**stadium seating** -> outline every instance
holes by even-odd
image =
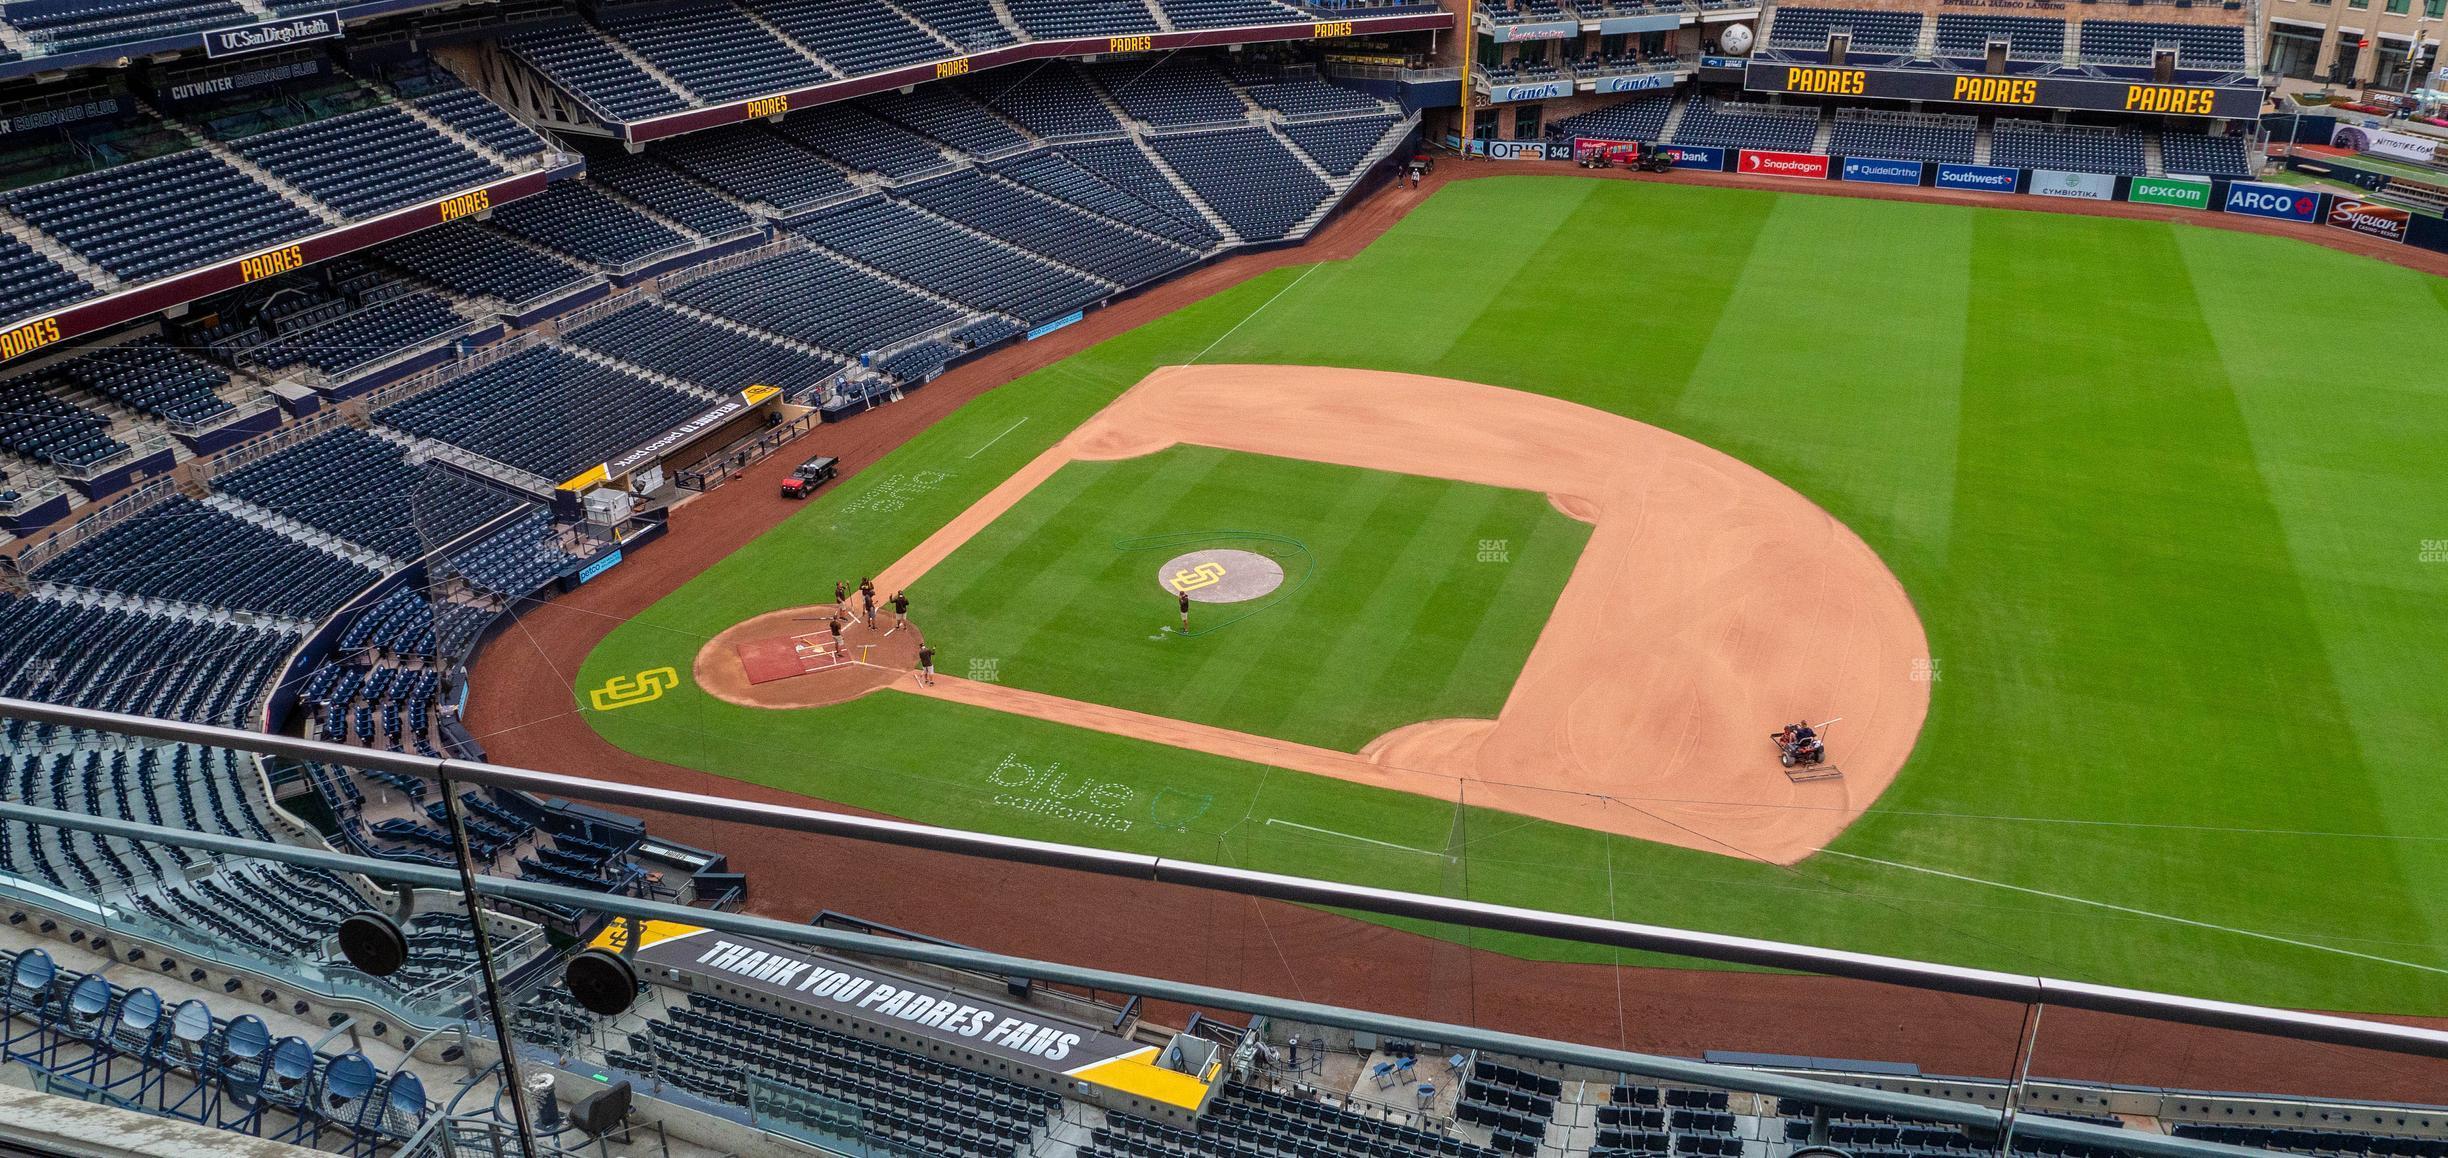
[[[1252,85],[1248,90],[1251,99],[1263,107],[1279,112],[1292,119],[1326,116],[1351,116],[1383,113],[1387,110],[1382,104],[1360,93],[1307,76],[1280,79]]]
[[[1199,256],[1188,249],[1149,238],[1094,215],[989,178],[973,169],[900,191],[909,200],[941,216],[1122,285],[1142,285],[1191,263]]]
[[[46,464],[82,468],[128,450],[127,444],[110,435],[111,423],[106,417],[53,396],[39,378],[21,376],[0,382],[0,447]]]
[[[293,631],[269,626],[211,622],[126,608],[93,606],[36,596],[0,598],[0,694],[208,723],[239,725],[270,683],[286,655],[299,642]],[[0,734],[14,743],[30,725],[11,720],[0,726]]]
[[[1395,124],[1397,119],[1389,114],[1342,120],[1304,122],[1283,126],[1282,134],[1331,174],[1344,177],[1356,169]]]
[[[1108,36],[1159,32],[1160,28],[1146,6],[1139,0],[1011,0],[1006,6],[1023,31],[1035,39],[1059,39]]]
[[[952,48],[881,0],[760,0],[754,10],[795,40],[809,48],[846,75],[862,75],[928,62],[956,54]]]
[[[447,567],[481,590],[510,598],[528,595],[571,566],[573,558],[558,548],[550,513],[539,507],[531,510],[515,522],[449,559]]]
[[[16,0],[0,11],[0,18],[31,41],[53,52],[162,37],[223,25],[244,24],[252,17],[236,0],[68,0],[40,4]]]
[[[320,219],[205,150],[193,149],[16,190],[0,198],[0,204],[121,278],[134,280],[170,273],[230,257],[321,228]]]
[[[1620,102],[1550,122],[1548,132],[1549,138],[1560,140],[1582,137],[1610,140],[1655,142],[1661,138],[1675,99],[1673,92],[1653,92],[1636,95]]]
[[[1834,154],[1906,160],[1969,163],[1975,159],[1978,124],[1973,117],[1910,114],[1858,109],[1837,109],[1827,149]]]
[[[2244,29],[2234,25],[2186,24],[2087,19],[2079,24],[2079,53],[2087,61],[2122,64],[2149,64],[2157,47],[2179,48],[2178,65],[2188,69],[2234,70],[2245,66]]]
[[[417,108],[449,124],[495,152],[514,158],[532,156],[544,151],[547,145],[533,130],[511,118],[504,110],[471,89],[454,87],[413,100]]]
[[[1996,165],[2106,174],[2140,175],[2147,172],[2142,134],[2128,130],[1999,119],[1992,127],[1992,162]]]
[[[1067,147],[1062,152],[1063,157],[1100,180],[1190,226],[1199,228],[1206,220],[1196,207],[1177,190],[1134,143],[1126,140]]]
[[[1818,116],[1817,109],[1727,102],[1704,96],[1694,96],[1688,104],[1673,139],[1675,143],[1718,147],[1794,151],[1808,151],[1816,135]]]
[[[549,480],[559,480],[634,446],[707,408],[708,403],[625,371],[580,359],[560,348],[545,343],[374,413],[375,422],[448,443]]]
[[[752,21],[741,9],[721,0],[694,0],[680,4],[604,6],[597,13],[603,28],[707,103],[712,103],[805,87],[832,78],[824,69]]]
[[[676,303],[852,357],[958,322],[962,312],[814,251],[795,250],[695,282],[667,295]]]
[[[325,324],[255,346],[245,357],[252,364],[275,368],[303,364],[327,376],[337,374],[461,331],[470,324],[445,298],[427,293],[413,293],[384,300]]]
[[[907,1148],[900,1152],[984,1158],[1006,1158],[1031,1141],[1061,1100],[1056,1093],[704,994],[693,994],[628,1036],[625,1048],[607,1053],[613,1068],[654,1077],[721,1104],[747,1105],[752,1078],[765,1084],[757,1093],[760,1110],[789,1119],[803,1115],[812,1121],[826,1116],[817,1099],[856,1107],[865,1135]]]
[[[838,372],[844,363],[717,324],[661,302],[649,301],[565,332],[562,340],[714,390],[729,393],[757,383],[776,387],[795,397]]]
[[[867,99],[863,106],[867,111],[968,153],[983,155],[1029,146],[1031,140],[952,86],[935,85],[904,92],[886,92]]]
[[[0,234],[0,317],[17,318],[90,294],[92,288],[84,279],[70,272],[49,257],[37,252],[16,237]]]
[[[320,619],[379,577],[356,563],[181,496],[173,496],[80,543],[34,570],[35,579],[134,595],[305,619]]]
[[[1007,117],[1040,137],[1050,139],[1119,133],[1121,125],[1068,62],[1052,61],[1040,67],[1000,70],[963,81],[967,92],[983,105]]]
[[[1171,201],[1171,208],[1145,200],[1117,183],[1086,168],[1069,153],[1046,152],[1015,159],[998,168],[999,175],[1126,224],[1202,251],[1215,245],[1221,237],[1149,167],[1145,172]],[[1118,145],[1137,158],[1137,151],[1124,141]]]
[[[2009,58],[2056,61],[2063,56],[2066,28],[2064,21],[2055,18],[1977,14],[1941,13],[1936,22],[1936,50],[1943,57],[1980,58],[1985,55],[1988,42],[1993,39],[2007,39]]]
[[[990,6],[976,4],[967,0],[899,0],[898,6],[928,24],[931,29],[972,53],[1012,43],[1016,38],[999,20]]]
[[[512,241],[508,237],[470,221],[407,235],[369,251],[374,258],[459,293],[491,297],[508,303],[520,303],[581,287],[598,276],[571,261]]]
[[[855,168],[902,179],[945,166],[948,162],[940,147],[919,136],[850,105],[825,105],[773,127],[773,131],[790,140]]]
[[[660,144],[647,155],[742,200],[765,203],[786,214],[851,191],[846,174],[804,149],[755,126],[691,135]]]
[[[726,238],[755,228],[758,220],[713,191],[694,182],[661,162],[661,152],[654,160],[617,150],[599,150],[588,153],[588,178],[708,238]]]
[[[1158,137],[1148,142],[1178,174],[1247,241],[1272,240],[1286,236],[1295,224],[1315,211],[1331,194],[1331,188],[1296,160],[1279,138],[1261,127]]]
[[[516,502],[496,490],[438,466],[408,464],[404,450],[395,442],[344,426],[212,480],[212,489],[243,499],[288,518],[403,561],[415,561],[512,508]]]
[[[1089,73],[1130,117],[1158,127],[1189,127],[1193,125],[1226,125],[1248,119],[1248,107],[1203,56],[1157,56],[1153,59],[1129,59],[1089,67]]]
[[[1032,325],[1089,304],[1111,292],[1110,288],[1090,281],[1075,272],[961,229],[952,223],[886,199],[872,197],[832,209],[794,227],[805,236],[833,250],[971,306],[1011,314]]]
[[[2169,173],[2201,176],[2244,177],[2251,175],[2247,137],[2232,135],[2213,135],[2170,129],[2161,131],[2163,169]]]
[[[91,391],[139,411],[183,424],[203,426],[236,410],[219,392],[231,382],[230,372],[172,347],[158,337],[152,336],[106,347],[54,364],[42,371],[43,376],[63,386]]]
[[[502,38],[501,47],[541,72],[606,120],[633,120],[686,109],[690,101],[628,59],[592,27],[576,24],[562,24],[517,31]]]
[[[1857,52],[1899,55],[1916,51],[1924,17],[1916,12],[1776,6],[1768,42],[1770,46],[1814,50],[1826,49],[1830,33],[1849,32],[1851,49]]]
[[[676,252],[689,244],[689,238],[579,182],[562,182],[540,194],[505,204],[494,211],[492,224],[511,233],[578,258],[612,268],[622,268],[658,254]]]
[[[506,176],[506,171],[395,108],[381,107],[240,139],[232,147],[243,156],[350,217],[367,216]]]
[[[1296,9],[1272,0],[1157,0],[1173,25],[1178,28],[1189,29],[1268,25],[1305,21],[1312,18]]]

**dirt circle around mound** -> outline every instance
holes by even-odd
[[[820,707],[840,703],[912,677],[923,636],[913,621],[896,624],[888,606],[879,603],[875,626],[865,623],[855,594],[845,615],[833,604],[796,607],[764,614],[725,629],[699,650],[691,672],[701,688],[718,698],[744,706],[779,709]],[[837,617],[842,626],[840,651],[835,653],[831,626]]]

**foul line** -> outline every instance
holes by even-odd
[[[968,459],[973,459],[980,453],[989,448],[1001,439],[1028,421],[1030,416],[1023,417],[972,452],[963,458]]]
[[[2448,976],[2448,969],[2390,958],[2312,942],[2057,893],[1914,865],[1823,849],[1819,855],[1834,856],[2042,897],[2105,909],[2131,915],[2150,918],[2302,948],[2331,953]]]
[[[1379,846],[1431,856],[1435,856],[1450,862],[1456,858],[1449,854],[1351,834],[1270,817],[1264,822],[1270,826],[1282,826]]]
[[[1261,312],[1302,282],[1323,263],[1312,264],[1291,282],[1254,308],[1232,327],[1221,334],[1184,365],[1197,365],[1211,351]]]

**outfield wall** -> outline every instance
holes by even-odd
[[[1814,153],[1637,143],[1669,154],[1675,168],[1808,182],[1845,182],[1983,192],[2090,201],[2117,201],[2294,222],[2312,229],[2334,228],[2389,242],[2448,253],[2448,220],[2328,191],[2242,179],[2180,176],[2144,177]],[[1468,154],[1502,160],[1571,160],[1579,150],[1634,142],[1578,136],[1569,142],[1468,141]],[[1461,144],[1449,136],[1448,147]]]

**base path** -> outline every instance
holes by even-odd
[[[1658,428],[1553,398],[1471,383],[1403,374],[1309,367],[1211,366],[1161,368],[884,571],[879,587],[906,588],[1071,460],[1130,458],[1182,443],[1542,492],[1595,529],[1497,719],[1437,720],[1396,730],[1354,755],[998,686],[893,684],[897,688],[1092,729],[1721,854],[1791,864],[1827,844],[1873,802],[1905,761],[1927,712],[1926,640],[1908,597],[1877,556],[1837,520],[1773,478],[1720,452]],[[1828,740],[1842,776],[1797,784],[1786,776],[1767,733],[1784,721],[1841,719]],[[746,704],[801,706],[787,682],[717,690]],[[728,631],[700,656],[699,675],[735,639]]]

